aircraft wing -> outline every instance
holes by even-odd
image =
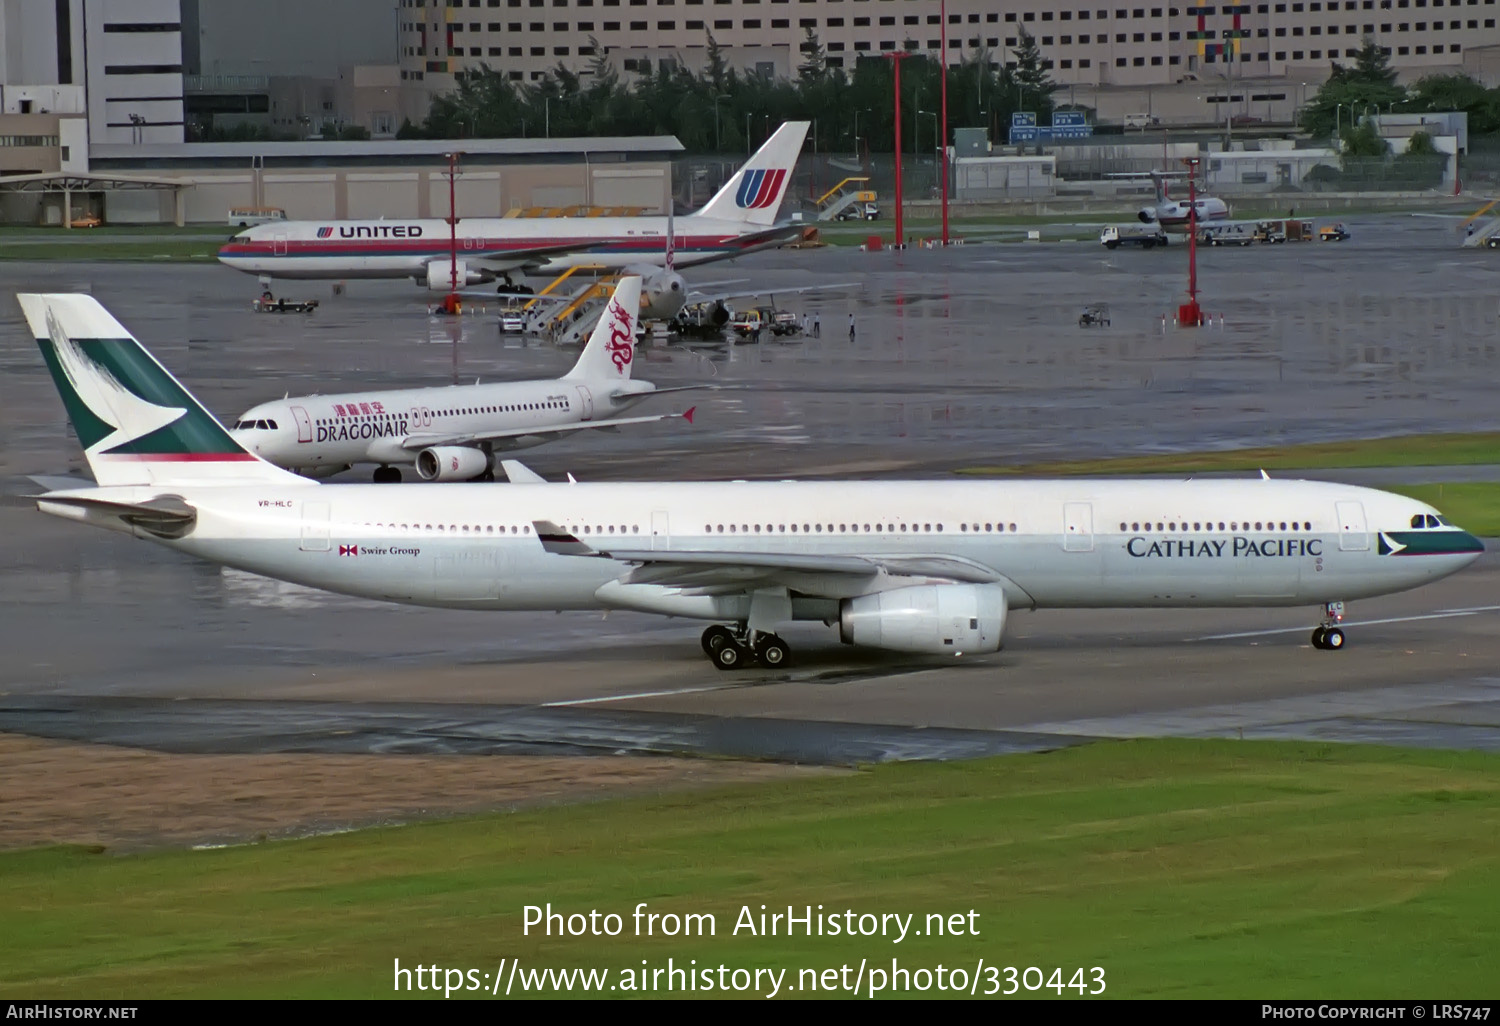
[[[689,292],[686,299],[686,304],[703,304],[720,302],[730,299],[747,297],[758,298],[764,296],[786,295],[828,290],[859,287],[865,283],[859,282],[846,282],[786,288],[764,288],[721,293],[709,295],[697,292]]]
[[[552,554],[609,559],[635,565],[618,583],[625,585],[660,585],[707,593],[736,591],[749,586],[776,583],[812,591],[807,575],[833,575],[854,580],[883,575],[935,579],[948,582],[996,583],[1006,579],[996,571],[976,562],[949,555],[882,555],[878,554],[838,555],[782,552],[742,552],[701,549],[645,550],[626,548],[595,548],[551,521],[535,521],[533,526],[544,549]],[[845,594],[848,588],[835,585],[827,590]]]
[[[782,240],[789,240],[799,235],[808,225],[800,222],[783,224],[759,231],[734,237],[732,241],[734,248],[712,256],[704,257],[694,256],[688,263],[694,266],[738,257],[754,248],[775,243]]]
[[[433,446],[474,446],[485,442],[500,443],[503,449],[507,440],[524,439],[552,440],[580,430],[608,428],[673,419],[686,419],[691,425],[696,407],[692,407],[684,412],[580,422],[566,424],[466,433],[419,433],[408,435],[402,442],[402,448],[409,450],[418,450]]]
[[[518,249],[497,249],[477,251],[460,251],[458,259],[490,271],[503,272],[536,265],[553,256],[584,251],[594,246],[593,242],[580,240],[575,242]]]

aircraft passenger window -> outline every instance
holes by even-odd
[[[1132,522],[1130,526],[1130,530],[1134,532],[1140,530],[1140,524],[1137,522]],[[1123,531],[1123,524],[1122,529]]]
[[[1128,530],[1127,525],[1124,521],[1120,525],[1120,530],[1122,533]]]
[[[486,525],[486,533],[490,534],[494,534],[494,525]]]
[[[760,533],[761,528],[758,522],[754,527],[754,533]]]
[[[937,532],[941,533],[943,530],[943,526],[940,522],[936,527]]]
[[[468,526],[467,524],[462,526],[462,530],[464,533],[468,533],[469,529],[469,524]]]
[[[1172,531],[1177,531],[1177,525],[1174,521],[1168,524],[1168,529]]]
[[[530,529],[530,525],[522,525],[522,534],[529,534]]]
[[[1159,522],[1156,525],[1156,531],[1160,532],[1164,531],[1164,525]]]
[[[871,525],[867,523],[867,524],[863,525],[863,530],[867,533],[871,531]]]
[[[1280,522],[1279,529],[1283,531],[1287,530],[1287,526],[1286,522]]]
[[[931,532],[933,526],[929,523],[930,524],[924,524],[924,532]]]
[[[1009,531],[1013,533],[1017,531],[1017,526],[1014,522],[1009,525]]]
[[[736,525],[730,524],[729,529],[730,533],[736,533]]]
[[[845,533],[847,530],[847,525],[840,524],[838,529],[840,533]]]
[[[984,530],[987,532],[991,532],[993,529],[993,525],[990,523],[986,523],[984,526]]]
[[[879,534],[882,530],[882,525],[878,523],[875,526],[875,531]]]
[[[903,523],[899,526],[902,533],[907,533],[907,525]]]
[[[811,525],[804,523],[802,526],[803,533],[809,533],[811,530]]]

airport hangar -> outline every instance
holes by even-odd
[[[87,171],[41,170],[33,174],[0,177],[0,222],[62,226],[65,205],[75,217],[90,213],[113,224],[227,223],[231,208],[281,208],[288,219],[441,218],[449,213],[448,153],[462,152],[455,198],[460,216],[498,216],[510,210],[583,206],[636,208],[644,213],[665,213],[672,193],[672,161],[684,152],[675,136],[588,138],[250,142],[94,146]]]

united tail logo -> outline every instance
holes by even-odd
[[[738,207],[746,209],[759,209],[769,207],[780,194],[782,185],[788,173],[786,169],[746,170],[736,195],[736,203]]]

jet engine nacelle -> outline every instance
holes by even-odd
[[[450,290],[453,279],[453,262],[448,260],[429,262],[426,268],[425,288],[432,291],[446,292]],[[457,268],[457,283],[460,288],[470,285],[481,284],[489,280],[489,276],[477,271],[469,271],[465,260],[458,260],[456,264]]]
[[[448,481],[473,479],[489,469],[490,457],[479,449],[460,446],[427,447],[419,452],[416,459],[416,468],[420,478],[427,481]]]
[[[1151,224],[1156,222],[1157,218],[1157,213],[1154,207],[1147,206],[1140,209],[1138,213],[1138,218],[1142,223]]]
[[[675,272],[656,267],[644,267],[639,269],[629,269],[627,273],[640,273],[643,278],[642,285],[640,315],[642,320],[670,321],[680,312],[686,303],[687,289],[683,278]]]
[[[906,587],[843,600],[840,605],[840,636],[843,643],[898,651],[931,654],[985,653],[999,651],[1008,606],[1003,590],[999,585],[950,584]]]

